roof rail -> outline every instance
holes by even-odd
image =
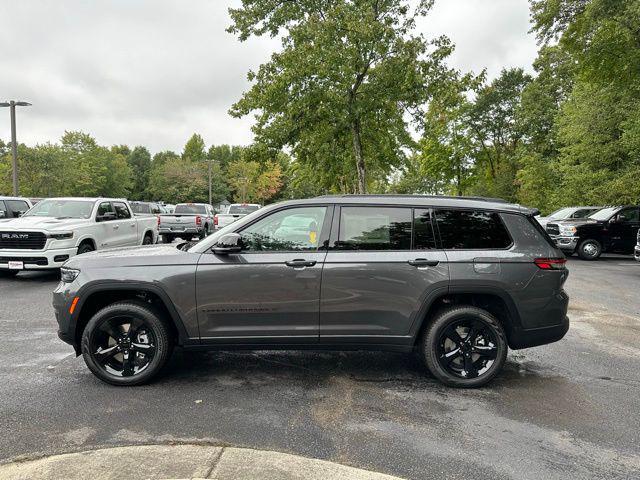
[[[408,194],[332,194],[328,195],[322,195],[315,198],[364,198],[387,197],[410,198],[437,198],[448,199],[467,200],[482,201],[498,203],[511,203],[501,198],[495,198],[476,196],[460,196],[438,195]]]

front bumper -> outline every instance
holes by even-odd
[[[550,236],[558,248],[562,249],[561,250],[573,252],[577,248],[578,237],[570,236],[550,235]]]
[[[640,262],[640,244],[639,244],[635,246],[634,253],[634,258],[638,261]]]
[[[0,270],[5,270],[9,269],[9,261],[22,261],[24,266],[23,270],[37,270],[58,269],[69,259],[77,254],[77,247],[73,247],[58,249],[36,250],[19,249],[11,250],[0,250]]]

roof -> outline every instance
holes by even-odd
[[[516,204],[509,203],[502,199],[479,197],[440,196],[418,195],[377,194],[379,195],[326,195],[304,200],[298,200],[287,202],[291,204],[334,203],[358,205],[367,204],[398,206],[451,207],[480,209],[531,214],[538,211],[533,209]]]
[[[126,199],[122,198],[98,197],[49,197],[44,200],[55,200],[78,201],[94,201],[92,202],[101,201],[127,201]]]
[[[28,198],[24,197],[6,196],[0,196],[0,200],[15,200],[30,201]]]

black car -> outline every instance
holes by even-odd
[[[548,223],[546,227],[546,231],[556,243],[559,248],[569,255],[576,253],[584,260],[597,260],[602,253],[610,253],[633,254],[637,239],[638,232],[640,228],[640,206],[618,206],[604,208],[587,218]]]

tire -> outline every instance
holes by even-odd
[[[173,242],[174,238],[173,236],[165,234],[163,234],[162,237],[163,243],[168,244]]]
[[[487,384],[500,372],[506,360],[508,348],[505,332],[497,319],[485,310],[470,306],[457,306],[439,312],[428,326],[420,341],[420,352],[429,370],[439,381],[448,386],[462,388],[476,388]],[[473,338],[469,338],[473,328],[476,333]],[[457,335],[457,340],[451,339]]]
[[[148,234],[146,234],[143,240],[142,245],[150,245],[154,242],[153,241],[152,235]]]
[[[92,244],[91,244],[87,242],[86,243],[82,243],[78,248],[77,254],[80,255],[82,254],[91,252],[95,250],[95,249]]]
[[[168,326],[157,311],[147,303],[139,301],[123,301],[114,303],[98,311],[89,321],[82,334],[81,347],[83,358],[87,366],[94,375],[104,382],[119,386],[132,386],[147,383],[159,373],[170,357],[173,345]],[[96,355],[102,352],[108,352],[102,355]],[[128,328],[124,328],[128,321]],[[135,332],[130,333],[133,327]]]
[[[205,224],[203,231],[198,235],[199,239],[201,240],[207,237],[210,233],[208,224]]]
[[[16,277],[19,272],[19,270],[0,270],[0,277],[3,277],[12,278]]]
[[[577,250],[578,255],[581,259],[589,261],[596,260],[599,258],[602,253],[602,245],[597,240],[591,239],[586,239],[579,244]]]

